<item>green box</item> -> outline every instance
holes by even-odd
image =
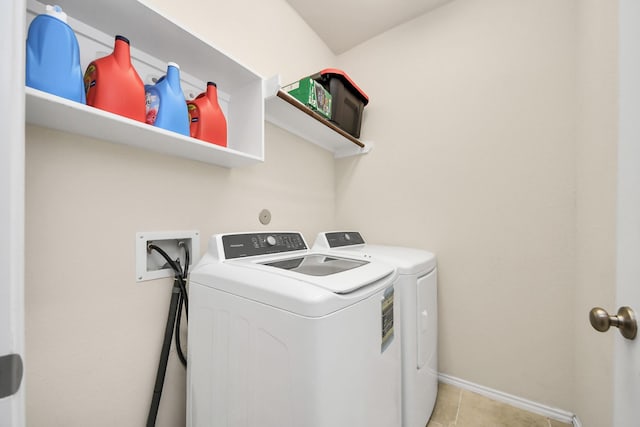
[[[296,99],[321,115],[327,119],[331,119],[332,105],[332,96],[322,85],[311,78],[307,77],[284,87],[283,90]]]

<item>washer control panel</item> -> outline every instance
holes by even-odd
[[[229,259],[294,251],[308,249],[304,239],[300,233],[284,233],[276,232],[274,233],[250,233],[223,235],[222,240],[225,258]]]
[[[331,248],[363,244],[365,243],[362,237],[359,232],[332,232],[325,234],[329,247]]]

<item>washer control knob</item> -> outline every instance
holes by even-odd
[[[266,239],[266,243],[270,246],[275,246],[277,242],[275,237],[273,235],[269,235]]]

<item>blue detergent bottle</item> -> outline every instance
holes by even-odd
[[[179,67],[177,63],[169,62],[167,69],[167,74],[158,80],[155,85],[145,85],[146,99],[146,123],[181,134],[186,136],[190,136],[190,126],[188,110],[184,95],[181,88]]]
[[[73,30],[66,22],[67,16],[60,7],[47,5],[45,14],[38,15],[31,23],[28,31],[26,51],[26,85],[43,91],[81,103],[85,103],[85,95],[82,70],[80,64],[80,56],[78,42]]]

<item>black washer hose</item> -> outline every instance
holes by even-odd
[[[179,283],[180,289],[184,297],[184,301],[185,313],[188,320],[188,301],[186,288],[185,283],[186,275],[183,279],[183,272],[179,264],[172,260],[164,250],[156,245],[152,244],[148,244],[148,249],[152,250],[156,250],[166,261],[169,265],[175,272],[175,276]],[[188,263],[186,268],[188,269]]]
[[[179,299],[178,310],[178,315],[176,320],[175,335],[175,340],[177,353],[178,357],[185,368],[186,368],[187,364],[187,360],[182,350],[180,335],[183,302],[188,302],[188,296],[186,293],[182,294],[181,292],[181,298]],[[183,282],[187,282],[189,266],[190,264],[190,252],[188,246],[183,242],[179,242],[179,246],[184,248],[185,254],[185,265],[183,275]]]
[[[174,281],[165,330],[164,338],[160,356],[152,400],[147,419],[147,427],[154,427],[156,420],[162,393],[171,344],[172,336],[175,332],[176,347],[179,359],[186,368],[187,361],[182,350],[180,342],[180,330],[182,310],[183,303],[185,310],[185,315],[188,320],[188,297],[185,284],[187,278],[190,259],[190,254],[187,246],[180,242],[180,246],[184,247],[185,253],[185,265],[184,272],[180,267],[179,262],[177,263],[170,258],[166,252],[156,245],[149,244],[147,249],[157,251],[167,262],[174,272]]]
[[[152,400],[147,419],[146,427],[154,427],[156,420],[161,397],[163,388],[169,354],[176,317],[177,309],[181,291],[176,279],[173,286],[167,321],[165,329],[164,339],[161,352],[157,373]]]

